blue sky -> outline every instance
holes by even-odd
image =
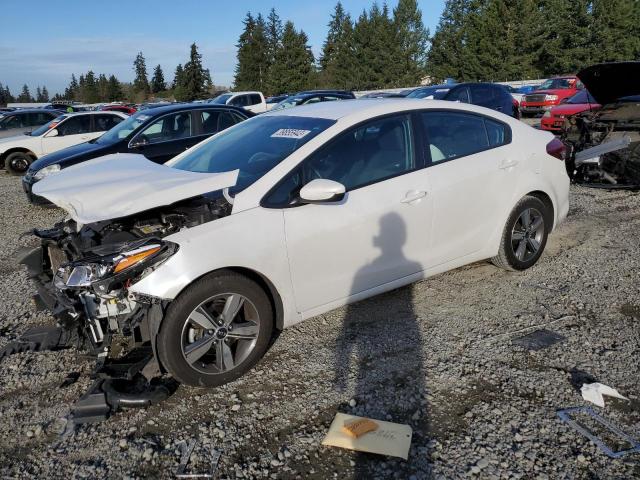
[[[328,22],[336,1],[273,0],[269,2],[253,0],[220,1],[208,0],[128,0],[93,1],[89,0],[65,0],[54,2],[47,0],[2,0],[2,19],[0,26],[0,83],[9,86],[14,95],[19,93],[23,83],[27,83],[33,94],[37,85],[46,85],[51,94],[63,90],[68,83],[72,72],[77,74],[92,70],[96,73],[114,74],[123,81],[131,81],[133,77],[132,63],[137,52],[142,51],[146,58],[149,75],[155,65],[161,64],[167,80],[171,79],[176,65],[187,60],[190,43],[195,42],[199,45],[205,67],[210,68],[215,85],[231,85],[236,61],[235,44],[242,29],[242,20],[247,12],[267,14],[271,7],[275,7],[282,20],[291,20],[308,34],[314,53],[319,53],[326,34]],[[418,0],[425,25],[434,31],[443,8],[444,0]],[[342,0],[343,6],[354,17],[371,5],[372,0]],[[389,0],[388,5],[394,8],[397,0]]]

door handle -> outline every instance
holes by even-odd
[[[408,204],[410,204],[426,196],[428,192],[424,191],[417,191],[413,190],[408,192],[407,193],[405,197],[405,198],[401,200],[401,203]]]
[[[516,160],[511,159],[509,160],[504,160],[500,162],[499,167],[501,169],[508,169],[517,166],[519,162]]]

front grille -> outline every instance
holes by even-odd
[[[527,95],[524,97],[526,102],[541,102],[545,101],[546,94],[530,94],[532,95]]]

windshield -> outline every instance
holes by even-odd
[[[536,88],[536,90],[555,89],[565,89],[574,88],[575,84],[575,80],[567,78],[557,78],[555,79],[549,79],[544,82]]]
[[[134,131],[149,119],[153,117],[143,111],[143,112],[134,114],[118,124],[93,141],[93,143],[104,145],[111,144],[127,137]]]
[[[289,108],[294,107],[300,103],[305,97],[301,96],[293,96],[287,98],[283,100],[274,107],[273,107],[272,111],[280,110]]]
[[[215,98],[210,101],[209,103],[218,104],[222,104],[224,105],[232,96],[232,94],[222,94]]]
[[[442,87],[434,86],[435,87],[424,88],[418,89],[413,91],[407,95],[407,98],[416,98],[420,99],[429,97],[437,99],[442,99],[449,90],[450,89],[446,87]]]
[[[597,104],[597,101],[591,96],[587,90],[582,90],[577,93],[568,99],[566,103],[569,104]]]
[[[48,122],[36,129],[32,131],[29,135],[34,137],[42,135],[52,128],[53,128],[60,123],[66,118],[66,115],[62,115]]]
[[[218,134],[181,158],[177,158],[166,163],[167,166],[187,171],[217,173],[240,170],[236,186],[229,190],[234,194],[251,185],[296,150],[333,124],[334,120],[304,117],[282,116],[262,116],[252,118]]]

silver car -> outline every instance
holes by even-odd
[[[60,112],[56,110],[38,109],[23,109],[9,112],[0,112],[0,138],[4,138],[19,135],[23,133],[31,131],[59,116]]]

